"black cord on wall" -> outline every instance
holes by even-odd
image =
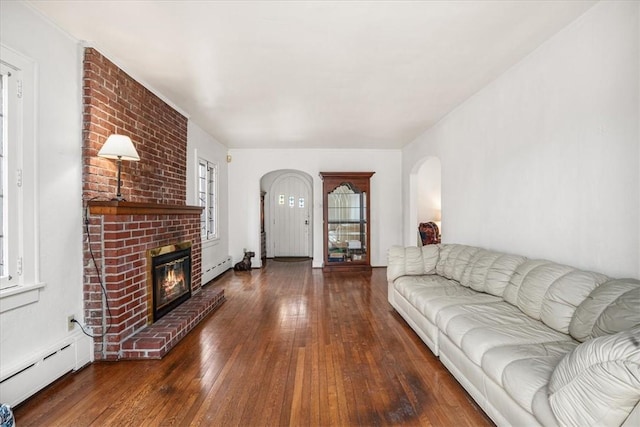
[[[105,285],[104,284],[100,270],[96,262],[95,256],[93,252],[90,232],[89,228],[88,203],[86,203],[84,211],[84,223],[87,236],[89,251],[99,282],[102,292],[104,296],[108,315],[107,327],[101,335],[94,335],[87,333],[81,323],[74,319],[70,322],[77,323],[84,334],[93,339],[99,338],[103,339],[111,329],[112,325],[110,321],[112,318],[111,310],[109,305],[109,301]],[[98,199],[96,196],[88,201],[92,201]]]

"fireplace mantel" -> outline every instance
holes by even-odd
[[[201,214],[203,207],[198,206],[178,205],[169,204],[148,203],[121,201],[90,201],[88,204],[90,214],[103,215],[186,215]]]

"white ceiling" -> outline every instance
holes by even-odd
[[[230,148],[399,148],[413,140],[433,124],[589,8],[594,1],[297,1],[66,1],[36,0],[29,2],[75,38],[87,41],[133,76],[167,98],[206,131]]]

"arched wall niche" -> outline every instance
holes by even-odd
[[[418,230],[418,225],[423,222],[435,221],[442,233],[441,218],[442,218],[441,163],[439,158],[435,156],[427,156],[417,161],[411,171],[409,178],[409,221],[405,228],[405,245],[421,245]]]

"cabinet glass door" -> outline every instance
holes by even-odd
[[[367,219],[366,192],[359,191],[349,183],[344,183],[336,188],[327,195],[328,257],[328,263],[355,262],[365,260],[367,249]]]

